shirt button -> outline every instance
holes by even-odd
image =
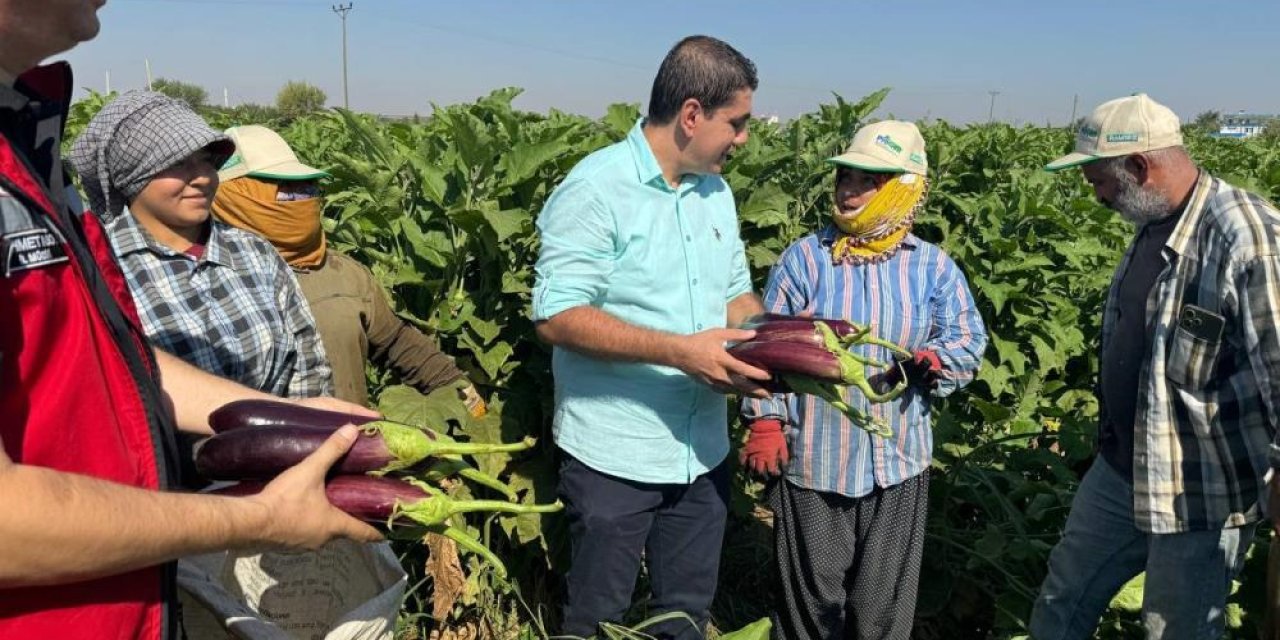
[[[692,284],[694,285],[697,285],[699,281],[696,277],[692,280]]]
[[[703,324],[699,323],[697,324],[696,325],[696,329],[700,330],[703,329]]]
[[[686,235],[685,239],[687,240],[685,241],[691,242],[692,238],[691,239],[691,235]]]

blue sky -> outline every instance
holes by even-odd
[[[598,0],[470,0],[464,1],[355,0],[347,24],[351,108],[390,114],[430,113],[431,105],[469,101],[505,85],[525,88],[516,106],[540,112],[549,108],[598,117],[611,102],[645,103],[656,67],[669,47],[685,34],[704,33],[725,39],[757,63],[761,81],[754,112],[788,118],[830,101],[832,92],[854,99],[886,85],[894,88],[880,115],[941,118],[957,122],[985,121],[995,90],[994,118],[1015,123],[1066,122],[1077,94],[1079,116],[1109,98],[1144,90],[1188,120],[1201,110],[1280,112],[1280,37],[1280,2],[1223,3],[1145,0],[1076,1],[1024,0],[879,2],[867,0],[720,1],[623,3]],[[154,75],[201,84],[219,104],[225,87],[231,102],[270,103],[286,80],[305,80],[326,90],[331,105],[342,105],[340,20],[325,0],[110,0],[100,14],[104,29],[97,39],[63,56],[75,64],[78,85],[103,90],[109,72],[113,90],[144,87],[146,59]]]

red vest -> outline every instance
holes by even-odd
[[[70,85],[70,69],[61,63],[34,70],[19,80],[26,94],[42,96],[33,103],[15,110],[20,99],[10,90],[0,103],[0,156],[0,342],[0,435],[7,454],[17,463],[79,473],[137,487],[163,489],[174,485],[173,417],[162,403],[153,355],[144,338],[127,287],[96,217],[79,211],[79,198],[62,190],[63,175],[57,153]],[[173,563],[87,582],[49,587],[0,589],[0,638],[136,638],[157,639],[171,635],[175,622],[167,605],[174,600]]]

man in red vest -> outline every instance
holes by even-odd
[[[66,64],[35,67],[41,60],[94,37],[99,27],[96,11],[104,0],[0,0],[0,515],[0,638],[176,638],[174,561],[177,557],[219,550],[251,548],[314,549],[339,536],[367,542],[380,539],[378,532],[334,508],[325,499],[322,480],[329,466],[345,452],[357,434],[350,425],[337,433],[321,451],[276,479],[257,497],[234,498],[166,492],[178,482],[174,440],[175,429],[207,434],[209,412],[226,402],[264,395],[196,369],[147,345],[119,268],[96,218],[84,209],[66,179],[58,151],[72,84]],[[308,404],[355,411],[355,406],[321,398]]]

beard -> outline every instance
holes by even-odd
[[[1116,176],[1119,186],[1116,196],[1108,205],[1125,219],[1137,227],[1166,217],[1171,213],[1172,205],[1163,197],[1152,190],[1146,189],[1137,184],[1136,178],[1127,171],[1119,171]]]

